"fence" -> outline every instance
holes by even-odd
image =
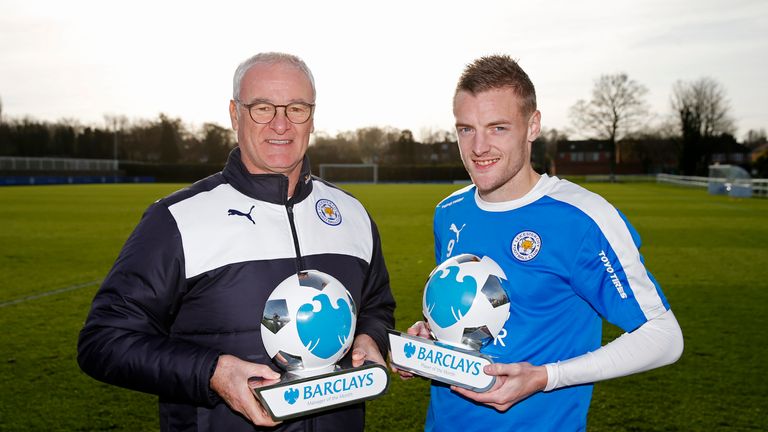
[[[753,179],[753,195],[764,198],[768,198],[768,179]]]
[[[0,176],[0,186],[49,185],[84,184],[113,183],[150,183],[155,182],[155,178],[150,176],[120,176],[116,175],[98,176],[86,176],[79,175],[75,176]]]
[[[723,185],[726,190],[730,190],[732,184],[742,186],[751,186],[752,197],[768,198],[768,179],[738,179],[716,178],[697,176],[682,176],[667,174],[658,174],[656,178],[658,183],[667,183],[684,186],[710,188],[712,183]]]
[[[137,183],[154,182],[155,178],[150,175],[126,175],[121,171],[117,160],[105,159],[89,159],[55,158],[13,157],[1,156],[0,161],[0,186],[44,185],[105,183]]]
[[[613,181],[621,183],[638,182],[657,182],[655,174],[631,174],[629,175],[613,175]],[[611,176],[607,174],[603,174],[601,175],[584,175],[584,182],[611,182]],[[572,176],[566,176],[569,178]]]
[[[118,170],[118,161],[107,159],[83,159],[61,158],[42,158],[20,157],[5,157],[0,157],[0,172],[28,171],[45,172],[62,172],[66,171],[87,172],[114,172]]]

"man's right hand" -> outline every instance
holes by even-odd
[[[210,382],[211,389],[218,393],[230,408],[248,418],[256,426],[275,426],[280,422],[274,422],[252,393],[247,381],[252,377],[259,377],[267,381],[273,380],[277,382],[281,375],[267,366],[244,361],[234,356],[225,354],[220,356],[215,370]],[[265,386],[272,382],[264,382]]]
[[[408,335],[417,336],[426,339],[431,339],[431,336],[428,324],[423,321],[416,321],[412,326],[408,328],[406,332]],[[397,372],[402,379],[409,379],[415,376],[412,373],[399,369],[394,366],[391,366],[393,372]]]

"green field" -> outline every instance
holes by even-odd
[[[586,184],[589,188],[603,195],[628,216],[643,238],[645,261],[662,286],[683,329],[686,347],[682,358],[671,367],[596,385],[588,423],[590,431],[735,431],[768,430],[768,384],[764,372],[768,349],[768,200],[708,196],[705,191],[652,184]],[[150,203],[182,186],[162,184],[154,185],[109,185],[0,187],[0,389],[0,431],[25,431],[158,430],[156,397],[101,384],[82,374],[76,363],[76,341],[94,293],[141,214]],[[431,219],[434,204],[457,186],[447,185],[349,185],[345,187],[364,203],[379,225],[398,307],[396,312],[397,326],[402,330],[420,317],[421,287],[433,263]],[[388,396],[368,403],[368,431],[421,431],[428,397],[428,384],[422,380],[401,381],[394,378]],[[605,339],[615,338],[619,331],[607,325]]]

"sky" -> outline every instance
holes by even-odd
[[[104,115],[124,115],[131,119],[154,119],[162,112],[194,127],[210,121],[229,128],[228,104],[232,94],[232,75],[239,62],[260,51],[283,51],[301,56],[313,71],[318,89],[315,128],[331,134],[368,126],[387,126],[411,130],[418,139],[430,131],[454,129],[451,102],[455,84],[464,66],[480,56],[501,53],[517,59],[536,87],[543,126],[581,136],[571,125],[567,110],[580,99],[589,99],[594,81],[601,75],[624,72],[648,89],[647,102],[660,119],[671,114],[670,99],[674,82],[711,77],[725,88],[740,140],[749,129],[768,129],[768,4],[765,0],[523,1],[504,0],[272,1],[185,2],[172,0],[135,0],[130,2],[69,0],[0,0],[0,96],[3,118],[31,117],[40,120],[72,119],[86,125],[105,126]]]

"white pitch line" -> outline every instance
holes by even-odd
[[[96,285],[101,283],[101,280],[94,281],[88,282],[54,290],[41,293],[12,300],[0,303],[0,308],[33,300],[53,295],[71,291],[90,286]]]

